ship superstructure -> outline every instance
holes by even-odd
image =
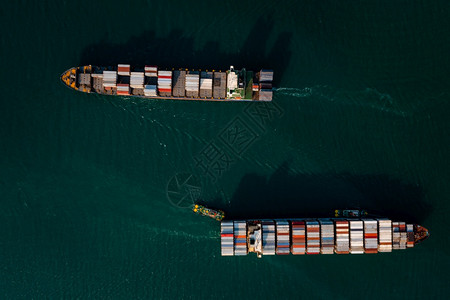
[[[153,65],[148,65],[133,68],[128,64],[118,64],[117,66],[109,67],[84,66],[71,68],[61,75],[61,79],[65,85],[75,90],[87,93],[94,93],[106,95],[127,96],[133,96],[145,98],[158,99],[217,101],[272,101],[273,93],[273,70],[261,70],[257,72],[249,71],[245,69],[237,70],[232,66],[226,71],[217,70],[161,69]]]

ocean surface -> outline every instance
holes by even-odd
[[[6,1],[0,11],[0,67],[0,299],[102,299],[307,299],[441,299],[449,297],[450,261],[450,3],[446,1],[133,1]],[[230,218],[330,216],[335,208],[362,208],[401,221],[418,222],[429,229],[432,237],[413,249],[378,255],[240,257],[220,257],[219,223],[190,213],[188,206],[197,200],[225,211]],[[224,70],[232,65],[249,69],[273,68],[277,87],[272,104],[156,101],[82,94],[63,87],[58,77],[65,69],[82,64],[111,65],[119,63]]]

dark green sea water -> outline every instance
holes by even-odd
[[[0,295],[1,299],[82,298],[164,299],[252,298],[259,299],[316,298],[320,299],[401,298],[435,299],[449,297],[450,139],[450,5],[448,1],[142,1],[109,1],[9,1],[2,4],[0,15],[1,102],[0,107]],[[417,248],[377,255],[263,257],[220,257],[219,223],[192,214],[184,206],[197,195],[205,203],[225,210],[232,217],[322,216],[336,208],[361,207],[398,220],[417,222],[430,229],[431,238]],[[223,69],[229,67],[274,68],[278,89],[274,96],[274,106],[239,103],[209,103],[143,100],[82,94],[64,88],[58,77],[68,67],[84,64],[155,64],[168,67],[193,67]],[[193,174],[191,196],[178,203],[186,189],[178,190],[171,178]],[[221,159],[207,174],[200,166],[210,146],[216,146]],[[232,128],[245,128],[247,136],[236,145],[229,141]]]

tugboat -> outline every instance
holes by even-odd
[[[225,213],[221,210],[215,210],[204,206],[199,204],[195,204],[192,209],[193,209],[193,212],[201,215],[209,217],[217,221],[221,221],[224,219],[225,215]]]

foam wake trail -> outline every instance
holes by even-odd
[[[354,106],[366,108],[388,113],[404,117],[412,116],[412,112],[407,112],[400,109],[398,104],[392,96],[386,93],[382,93],[373,88],[368,88],[361,90],[341,90],[328,86],[322,86],[298,88],[287,88],[283,87],[274,89],[276,95],[300,98],[314,98],[324,102],[332,102],[338,105]]]
[[[274,91],[278,94],[290,96],[299,98],[303,98],[308,97],[312,95],[312,89],[308,87],[306,87],[302,89],[298,88],[274,88]]]

